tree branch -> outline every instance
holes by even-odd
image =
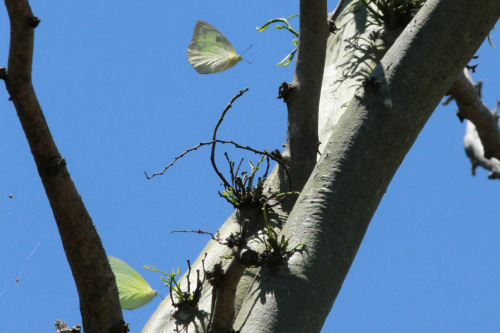
[[[326,0],[317,1],[300,1],[300,13],[299,40],[293,84],[287,86],[288,90],[286,101],[288,109],[287,139],[286,148],[282,156],[290,159],[291,174],[294,181],[301,188],[316,163],[318,150],[318,115],[319,103],[326,51],[326,43],[329,32],[327,20],[327,13]]]
[[[224,183],[225,187],[230,187],[229,183],[226,180],[218,169],[216,165],[214,156],[215,152],[216,142],[216,137],[217,131],[224,118],[225,115],[232,106],[235,100],[242,96],[245,92],[249,90],[247,87],[245,90],[241,90],[237,95],[232,98],[224,110],[223,110],[221,115],[214,129],[212,140],[214,143],[212,144],[211,155],[211,162],[213,167],[215,171],[219,177]]]
[[[8,67],[2,75],[26,136],[55,218],[66,255],[72,271],[79,294],[83,326],[86,332],[123,332],[127,329],[122,316],[115,280],[99,236],[68,172],[66,165],[54,142],[33,88],[31,79],[34,36],[34,29],[40,20],[33,15],[28,0],[5,0],[10,20],[11,31]]]
[[[233,320],[234,322],[235,304],[235,295],[238,284],[244,272],[247,267],[240,262],[239,258],[233,257],[229,265],[225,269],[219,285],[215,286],[213,293],[215,293],[216,297],[215,305],[212,313],[213,321],[210,327],[210,333],[225,333],[231,331]]]
[[[467,119],[466,130],[464,141],[466,152],[472,163],[472,173],[475,174],[475,168],[479,165],[490,171],[489,179],[500,178],[500,132],[498,124],[498,116],[495,111],[491,111],[483,102],[470,74],[469,70],[465,68],[451,87],[449,91],[458,106],[458,116],[462,119]]]

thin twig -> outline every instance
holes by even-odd
[[[207,255],[207,254],[205,251],[205,255],[201,262],[202,262],[203,276],[203,282],[205,281],[206,277],[205,262]]]
[[[238,175],[239,171],[239,170],[244,159],[242,158],[240,161],[240,162],[236,170],[236,173],[234,174]]]
[[[189,276],[190,278],[191,269],[190,260],[187,260],[188,267],[187,282],[187,292],[190,293],[190,283],[191,285],[190,281]]]
[[[267,178],[267,176],[269,171],[270,163],[269,158],[270,157],[266,156],[266,160],[267,164],[266,170],[263,177],[266,178]]]
[[[240,178],[236,177],[239,171],[243,158],[240,162],[235,175],[233,174],[234,168],[234,162],[231,162],[226,152],[225,155],[229,163],[232,182],[232,187],[227,181],[217,167],[215,161],[215,149],[216,143],[227,144],[231,144],[240,149],[248,150],[257,154],[266,156],[267,166],[264,176],[266,179],[269,168],[269,159],[276,161],[281,166],[282,166],[287,176],[289,183],[288,193],[292,191],[292,181],[287,168],[283,162],[277,157],[278,155],[274,153],[270,153],[266,151],[260,151],[247,146],[243,146],[233,141],[229,141],[216,139],[216,135],[219,127],[228,111],[232,107],[232,103],[238,98],[242,96],[245,92],[249,90],[247,87],[245,90],[241,90],[237,95],[233,97],[223,111],[214,129],[212,141],[208,142],[201,142],[196,146],[188,149],[178,156],[174,158],[174,160],[161,171],[150,176],[145,171],[144,174],[148,180],[156,176],[164,174],[168,168],[170,168],[176,161],[184,156],[188,153],[206,145],[212,145],[211,156],[211,162],[215,171],[223,183],[225,188],[233,188],[235,189],[234,193],[238,198],[240,194],[236,189],[238,184],[233,183]],[[272,207],[278,205],[286,199],[286,196],[274,204],[268,206]],[[244,192],[244,183],[240,187]]]
[[[241,200],[240,191],[237,190],[237,184],[234,182],[237,181],[237,176],[239,168],[239,165],[235,176],[234,171],[234,167],[235,163],[232,161],[230,159],[227,153],[228,152],[224,152],[224,156],[225,156],[227,161],[229,165],[229,170],[231,177],[231,184],[233,189],[235,189],[234,193],[233,194],[237,197],[238,201]],[[243,159],[243,157],[240,163],[240,164],[240,166]]]
[[[201,142],[196,146],[187,150],[180,155],[176,157],[173,161],[160,172],[154,174],[149,177],[146,172],[144,172],[147,178],[147,179],[151,179],[156,176],[163,175],[166,171],[168,169],[179,159],[188,153],[197,149],[203,146],[212,145],[215,143],[227,144],[231,144],[237,148],[247,150],[260,155],[264,155],[275,161],[282,166],[286,174],[289,181],[289,188],[288,192],[291,192],[292,181],[289,173],[287,168],[283,162],[272,153],[255,149],[248,146],[243,146],[233,141],[220,140],[219,139],[208,142]]]
[[[334,24],[340,14],[344,4],[345,0],[339,0],[339,1],[331,16],[330,17],[330,21]]]
[[[215,171],[219,177],[223,182],[225,186],[229,188],[230,186],[229,184],[222,174],[218,169],[216,165],[214,155],[215,155],[216,137],[217,131],[224,118],[225,115],[232,106],[232,103],[237,99],[242,96],[245,92],[249,90],[249,88],[244,89],[246,90],[241,90],[237,95],[232,98],[224,110],[223,110],[221,115],[214,129],[214,131],[212,139],[214,142],[212,146],[211,155],[211,162],[213,167]]]
[[[171,231],[171,233],[191,233],[206,234],[211,235],[211,236],[213,240],[217,240],[214,236],[214,234],[212,233],[199,230],[178,230],[176,231]],[[189,265],[189,262],[188,263]]]
[[[175,302],[173,298],[172,292],[172,288],[170,284],[169,289],[169,293],[171,300],[173,306],[175,306],[176,303]]]

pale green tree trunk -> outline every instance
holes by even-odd
[[[238,309],[234,329],[243,332],[319,332],[332,306],[358,250],[370,221],[378,206],[392,178],[429,117],[462,69],[472,57],[500,16],[500,2],[496,0],[477,1],[461,0],[429,0],[390,48],[395,32],[382,31],[381,23],[374,23],[362,9],[353,14],[352,1],[346,1],[344,10],[337,21],[340,31],[328,38],[319,114],[319,133],[321,156],[289,215],[287,208],[274,211],[273,222],[287,222],[281,233],[291,237],[292,246],[305,241],[308,250],[293,254],[287,266],[267,267],[246,276],[239,285]],[[174,318],[175,310],[167,296],[144,328],[142,332],[205,332],[211,301],[211,287],[205,285],[199,312],[190,322]],[[205,266],[208,270],[230,250],[214,241],[210,241],[194,264],[192,269],[201,269],[201,260],[207,252]],[[219,230],[221,240],[233,232],[239,231],[243,217],[235,212]],[[268,189],[280,190],[280,173],[274,172],[268,183]],[[257,249],[260,243],[249,243]],[[252,281],[253,274],[259,275]]]

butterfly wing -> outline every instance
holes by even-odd
[[[117,285],[119,294],[121,309],[132,310],[142,306],[150,302],[153,298],[157,296],[157,291],[153,290],[150,286],[136,270],[121,260],[112,256],[108,256],[111,267],[115,275]]]
[[[188,60],[197,72],[201,74],[208,74],[220,72],[228,69],[234,66],[240,61],[242,60],[242,57],[236,54],[236,52],[231,44],[223,34],[210,24],[202,21],[198,21],[195,28],[192,40],[188,48],[187,56]]]

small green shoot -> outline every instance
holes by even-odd
[[[294,17],[298,17],[300,15],[296,14],[291,16],[287,18],[278,18],[270,20],[260,27],[257,27],[257,31],[261,32],[267,29],[268,26],[274,23],[283,23],[283,25],[280,24],[276,25],[276,29],[283,29],[288,30],[296,38],[292,39],[292,45],[297,46],[298,42],[299,33],[293,29],[288,20]],[[281,66],[285,67],[289,65],[293,59],[297,51],[297,47],[283,59],[275,66]]]
[[[176,281],[175,276],[180,275],[180,269],[179,267],[176,273],[173,269],[170,274],[163,271],[157,269],[150,265],[146,265],[148,266],[144,266],[145,269],[150,271],[162,273],[168,277],[166,279],[160,275],[160,279],[165,282],[168,287],[174,292],[175,296],[181,303],[191,301],[193,300],[193,295],[188,292],[183,292],[178,282]]]
[[[264,154],[256,165],[251,162],[249,163],[251,170],[250,176],[247,172],[243,172],[238,176],[239,166],[234,173],[234,162],[230,161],[231,186],[225,188],[221,194],[219,191],[219,195],[225,199],[237,209],[240,209],[251,206],[257,206],[261,207],[263,203],[263,186],[267,176],[267,170],[263,177],[257,177],[256,173],[260,168],[261,163],[267,158]],[[256,181],[256,186],[253,185]]]
[[[306,245],[306,243],[304,242],[298,244],[293,248],[291,250],[287,250],[291,237],[287,238],[283,234],[280,240],[278,240],[278,235],[272,226],[266,221],[266,228],[268,232],[268,235],[266,247],[270,250],[277,254],[281,254],[283,256],[287,256],[287,255],[291,256],[298,248]]]
[[[268,221],[266,211],[265,204],[263,208],[263,213],[266,226],[267,234],[267,238],[265,241],[266,246],[266,250],[261,255],[261,259],[263,262],[277,264],[283,264],[297,251],[299,251],[299,248],[306,246],[306,242],[302,242],[298,244],[291,249],[288,249],[289,243],[291,236],[287,239],[283,234],[280,240],[277,233]],[[277,195],[277,197],[294,194],[301,194],[298,192],[290,192],[288,193],[281,193]]]

